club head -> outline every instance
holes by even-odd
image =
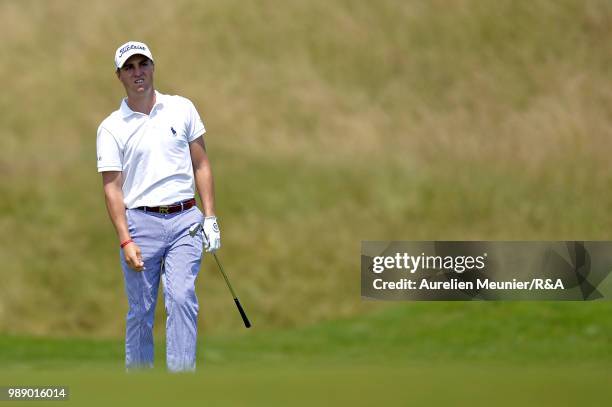
[[[192,238],[196,236],[196,235],[202,228],[202,224],[200,223],[196,223],[191,226],[189,230],[189,234]]]

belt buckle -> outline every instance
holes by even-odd
[[[169,206],[165,205],[163,206],[159,206],[159,213],[164,214],[169,214]]]

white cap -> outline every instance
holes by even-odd
[[[134,55],[143,55],[153,61],[152,55],[147,45],[141,42],[130,41],[120,46],[116,51],[115,56],[115,65],[118,70],[123,66],[127,59]]]

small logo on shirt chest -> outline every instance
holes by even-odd
[[[170,129],[172,133],[173,136],[176,136],[177,134],[176,130],[171,126]]]

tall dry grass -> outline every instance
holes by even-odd
[[[610,84],[612,5],[606,0],[520,1],[501,0],[330,2],[151,1],[146,3],[0,0],[0,73],[5,80],[0,105],[3,128],[0,153],[0,255],[1,261],[0,332],[121,335],[126,306],[116,252],[116,239],[104,208],[100,179],[95,169],[95,131],[99,122],[118,105],[123,93],[113,73],[112,58],[115,47],[129,38],[148,42],[156,56],[156,86],[165,93],[179,93],[193,100],[207,122],[207,140],[217,180],[217,198],[224,245],[220,255],[253,319],[261,328],[292,326],[359,313],[383,305],[361,302],[359,295],[359,244],[362,239],[608,239],[612,225],[609,160],[612,96]],[[206,259],[199,287],[205,328],[215,330],[240,329],[229,296],[210,259]]]

